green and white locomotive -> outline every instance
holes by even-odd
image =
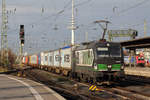
[[[93,42],[85,43],[84,43],[78,46],[74,49],[75,61],[74,67],[73,65],[72,67],[72,71],[78,79],[83,80],[91,81],[96,82],[100,82],[105,80],[109,80],[113,79],[122,78],[124,77],[123,57],[123,53],[122,48],[120,44],[120,43],[111,42],[101,41],[91,41]]]

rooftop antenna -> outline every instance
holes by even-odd
[[[101,39],[99,40],[101,41],[105,41],[105,35],[107,31],[108,23],[111,23],[109,21],[103,20],[98,20],[93,22],[100,25],[100,26],[103,30],[103,34]],[[101,24],[104,23],[105,25],[105,26]]]

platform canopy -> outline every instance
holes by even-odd
[[[126,48],[127,49],[132,49],[145,48],[150,48],[150,37],[143,37],[145,38],[140,38],[131,40],[125,41],[120,42],[122,46]]]

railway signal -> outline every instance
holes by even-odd
[[[25,41],[25,35],[24,37],[25,34],[24,29],[24,25],[20,25],[20,34],[19,32],[20,38],[20,51],[19,49],[20,53],[19,59],[20,65],[21,68],[22,66],[22,61],[21,63],[23,54],[23,49]]]
[[[21,40],[21,45],[24,45],[24,40]]]
[[[25,41],[24,36],[24,25],[20,25],[20,37],[21,45],[23,46]]]

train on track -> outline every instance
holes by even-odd
[[[135,56],[128,57],[130,56],[124,56],[124,65],[129,66],[131,62],[131,66],[132,65],[136,64],[138,66],[142,66],[142,67],[149,63],[148,61],[147,63],[143,55],[137,55],[134,57]]]
[[[103,41],[90,41],[92,42],[88,42],[73,46],[68,46],[54,50],[49,51],[45,52],[40,52],[40,53],[27,56],[24,56],[22,60],[22,63],[29,66],[36,68],[44,69],[45,70],[63,75],[75,78],[79,80],[86,80],[86,81],[95,83],[96,82],[100,82],[106,80],[116,79],[119,78],[119,79],[124,77],[123,55],[123,51],[121,46],[120,43],[111,42]]]

